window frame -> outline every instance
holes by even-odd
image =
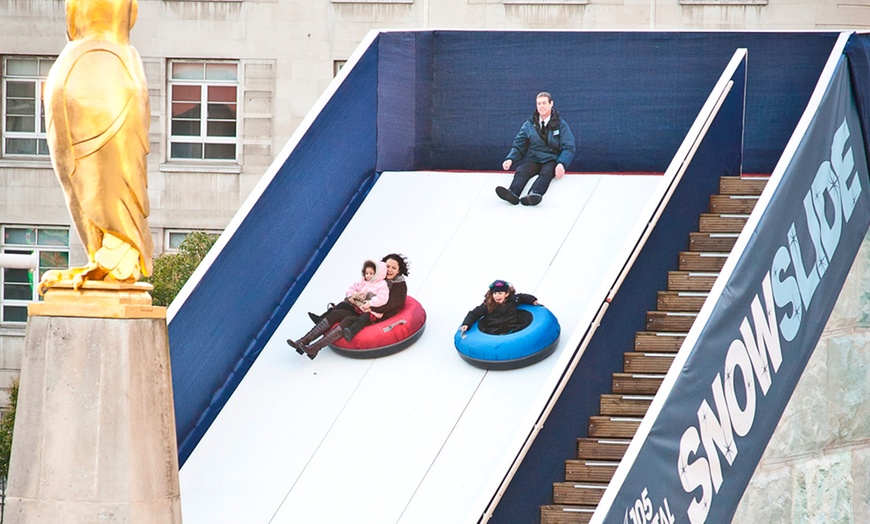
[[[329,0],[334,4],[414,4],[416,0]]]
[[[337,77],[340,72],[347,64],[347,60],[333,60],[333,77]]]
[[[171,240],[171,235],[184,235],[179,245],[186,239],[189,234],[196,232],[203,232],[210,235],[214,235],[219,236],[224,230],[217,230],[197,228],[188,229],[182,228],[166,228],[163,233],[163,254],[175,254],[180,253],[180,249],[177,247],[172,247]]]
[[[537,6],[583,6],[588,5],[589,1],[587,0],[503,0],[503,4],[506,6],[526,6],[530,5]]]
[[[42,299],[38,293],[38,284],[44,272],[53,269],[69,269],[71,228],[66,225],[4,224],[0,224],[0,253],[9,253],[28,254],[36,251],[38,255],[38,267],[32,270],[28,270],[30,283],[30,298],[7,298],[7,284],[15,286],[20,282],[7,282],[9,268],[0,268],[0,324],[4,325],[19,326],[25,325],[27,317],[26,309],[29,304]],[[8,229],[17,230],[31,230],[36,235],[36,239],[30,243],[7,242]],[[66,245],[60,244],[43,242],[40,237],[48,234],[49,231],[60,232],[65,235]],[[46,265],[47,258],[42,255],[46,253],[60,253],[66,255],[66,265]],[[24,320],[8,320],[7,315],[7,307],[24,309],[25,315]]]
[[[768,5],[768,0],[679,0],[679,5],[684,6],[712,6],[725,7],[746,6],[763,7]]]
[[[241,152],[241,95],[242,87],[240,79],[241,65],[240,60],[176,59],[168,59],[167,64],[167,139],[166,156],[167,162],[216,163],[225,164],[238,163]],[[209,119],[209,87],[226,87],[231,86],[235,88],[234,113],[234,136],[208,135],[209,123],[225,123],[231,120],[220,118]],[[173,134],[174,123],[194,122],[193,118],[176,118],[173,114],[173,104],[186,102],[182,100],[174,100],[175,87],[196,86],[200,90],[198,102],[200,113],[196,119],[199,123],[199,135]],[[208,79],[208,64],[226,65],[231,64],[235,66],[235,78],[232,80]],[[182,64],[195,64],[203,66],[203,78],[178,78],[174,76],[175,66]],[[234,153],[233,158],[208,158],[207,156],[207,145],[233,145]],[[192,144],[201,146],[200,156],[178,156],[173,153],[174,145]],[[231,102],[219,101],[216,105],[224,105]]]
[[[0,122],[0,131],[2,135],[0,142],[0,154],[3,158],[51,160],[47,145],[47,137],[44,104],[44,90],[49,70],[58,58],[53,56],[2,55],[2,100],[0,100],[2,115],[2,122]],[[7,129],[9,98],[9,82],[31,82],[35,85],[34,98],[40,102],[35,104],[34,127],[35,131],[12,131]],[[37,75],[20,75],[14,76],[9,73],[9,61],[35,61],[37,65]],[[35,140],[37,145],[35,154],[23,153],[9,153],[7,143],[7,139]],[[44,154],[40,152],[44,145]]]

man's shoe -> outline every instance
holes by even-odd
[[[513,205],[517,205],[520,201],[519,197],[506,188],[501,186],[497,186],[496,191],[497,195],[503,200]]]
[[[539,204],[542,200],[542,196],[534,193],[531,193],[526,196],[520,199],[520,202],[525,206],[535,206]]]

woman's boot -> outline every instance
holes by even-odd
[[[333,303],[329,303],[326,311],[322,315],[318,315],[312,312],[308,312],[308,316],[316,325],[333,310],[335,306]]]
[[[367,325],[369,324],[369,315],[366,314],[352,319],[352,322],[346,324],[343,320],[341,324],[343,336],[345,340],[350,341]]]
[[[342,335],[342,328],[339,326],[335,326],[320,338],[311,344],[303,344],[301,347],[303,351],[307,354],[310,359],[314,359],[322,348],[338,340]]]
[[[321,319],[312,329],[301,338],[295,341],[291,339],[287,339],[287,343],[297,351],[300,355],[304,353],[303,347],[308,343],[325,333],[329,329],[330,325],[327,319]]]

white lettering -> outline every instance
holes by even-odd
[[[766,395],[771,383],[772,373],[778,370],[782,362],[782,355],[773,302],[771,281],[769,272],[762,281],[762,290],[767,307],[761,304],[757,294],[754,298],[750,307],[757,337],[754,337],[747,318],[743,320],[740,329],[748,356],[752,363],[756,378],[762,388],[762,393]],[[766,356],[770,355],[770,361]],[[772,366],[772,371],[768,368]]]
[[[694,495],[686,512],[691,524],[701,524],[707,519],[714,494],[719,492],[724,480],[720,454],[732,466],[739,450],[735,437],[746,437],[753,427],[759,402],[755,384],[767,395],[783,362],[781,339],[792,341],[797,337],[814,295],[839,245],[846,225],[852,217],[863,189],[849,142],[850,131],[845,117],[832,140],[830,161],[821,162],[802,202],[810,243],[800,244],[795,221],[789,226],[787,243],[776,250],[769,270],[762,279],[760,292],[751,301],[749,314],[743,318],[739,328],[740,336],[731,341],[724,361],[724,378],[718,372],[710,385],[715,412],[706,399],[702,400],[697,413],[699,426],[689,426],[681,436],[677,465],[683,490],[691,495],[701,487],[701,495]],[[651,507],[638,500],[632,509],[637,518],[649,520]],[[661,506],[655,520],[675,522],[664,499],[665,513]],[[777,324],[777,307],[783,312],[782,320]],[[812,257],[802,250],[812,247]],[[807,268],[804,259],[813,260]]]
[[[786,310],[779,326],[782,337],[787,341],[793,341],[800,327],[803,307],[797,281],[794,276],[784,276],[791,265],[791,257],[788,249],[784,246],[780,246],[774,257],[770,273],[773,277],[772,290],[776,305]]]
[[[642,502],[639,499],[635,501],[634,507],[631,513],[632,519],[636,524],[646,524],[646,519],[644,514]]]
[[[649,495],[649,489],[645,487],[640,494],[640,498],[636,499],[633,505],[625,511],[623,523],[628,524],[630,519],[632,524],[673,524],[674,520],[673,514],[670,510],[666,497],[658,508],[655,508],[652,500]]]
[[[681,437],[678,464],[678,469],[682,486],[685,492],[692,493],[697,487],[702,487],[702,494],[700,499],[694,498],[690,504],[687,513],[691,524],[701,524],[705,522],[709,511],[709,505],[712,500],[712,488],[708,463],[705,458],[697,454],[700,441],[698,430],[693,426],[689,426]],[[690,455],[694,455],[697,459],[689,464]]]
[[[669,504],[667,498],[664,498],[663,502],[663,506],[659,508],[659,513],[661,517],[661,521],[670,524],[674,524],[675,520],[675,517],[671,510],[670,511]]]
[[[726,404],[721,375],[717,374],[712,384],[713,396],[719,418],[717,419],[706,400],[702,401],[701,407],[698,411],[698,418],[700,425],[702,442],[709,462],[710,474],[714,488],[717,493],[723,481],[722,470],[716,448],[721,450],[729,464],[733,463],[737,451],[733,436],[731,420]]]
[[[800,242],[797,236],[794,224],[791,224],[788,236],[789,240],[789,247],[799,289],[805,309],[807,309],[820,280],[820,276],[816,269],[816,264],[811,265],[809,273],[805,270],[802,256]]]
[[[725,367],[728,372],[725,382],[725,396],[732,426],[736,434],[742,437],[748,434],[754,422],[756,403],[756,396],[749,354],[746,352],[746,347],[738,338],[732,342],[726,357]],[[740,370],[740,378],[739,387],[745,392],[746,406],[741,410],[736,393],[737,389],[738,369]],[[735,442],[734,447],[734,457],[738,453]]]
[[[847,142],[850,136],[850,131],[845,116],[843,122],[834,135],[831,148],[831,165],[837,177],[844,218],[849,221],[862,189],[860,178],[855,167],[854,156],[851,147],[847,147]],[[853,176],[853,182],[849,185],[846,181]]]
[[[840,239],[842,226],[842,206],[839,187],[833,170],[830,163],[826,161],[820,165],[811,187],[812,197],[816,218],[820,226],[820,232],[821,242],[827,257],[827,262],[831,259]],[[828,217],[829,213],[831,217],[830,222]]]

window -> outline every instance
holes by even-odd
[[[43,97],[43,91],[46,78],[55,58],[6,57],[4,61],[3,94],[3,156],[40,156],[48,158],[49,153],[46,139]]]
[[[768,0],[679,0],[679,5],[697,5],[720,6],[764,6],[768,5]]]
[[[587,5],[589,0],[503,0],[504,5],[518,6],[533,5],[548,5],[552,6],[571,5]]]
[[[337,76],[338,74],[341,70],[346,64],[346,60],[334,60],[333,63],[333,76]]]
[[[239,83],[238,62],[171,61],[170,66],[170,134],[169,157],[173,160],[236,160],[238,140],[237,112]]]
[[[188,231],[166,231],[166,244],[165,251],[173,252],[177,252],[185,239],[190,232]]]
[[[337,4],[342,4],[346,3],[351,4],[413,4],[415,0],[331,0],[332,3]]]
[[[179,253],[181,245],[192,232],[201,232],[216,237],[220,235],[221,231],[211,230],[184,230],[175,229],[171,230],[166,230],[164,240],[164,252],[169,253]]]
[[[39,264],[38,270],[3,268],[0,277],[0,322],[27,322],[27,303],[39,299],[36,285],[46,271],[54,269],[69,269],[69,229],[65,227],[15,226],[7,225],[2,227],[2,242],[0,242],[0,252],[15,254],[29,254],[37,252]]]

